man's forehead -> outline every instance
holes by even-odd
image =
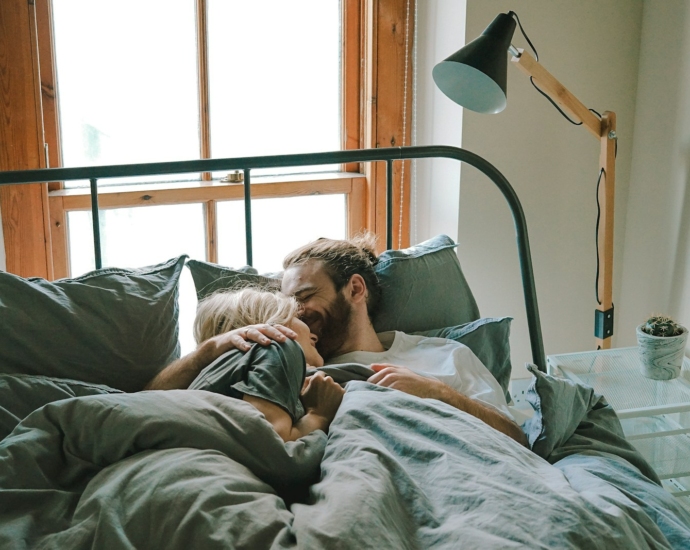
[[[306,263],[292,266],[286,269],[283,276],[281,287],[282,292],[289,295],[294,295],[308,291],[318,290],[326,286],[332,285],[332,282],[323,266],[322,262],[311,261]]]

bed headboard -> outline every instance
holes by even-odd
[[[240,170],[244,172],[244,198],[247,265],[252,265],[251,176],[252,169],[369,162],[387,162],[387,217],[386,241],[388,250],[393,248],[392,239],[393,210],[392,206],[393,161],[427,158],[441,158],[454,159],[472,165],[487,176],[499,189],[508,203],[514,222],[533,361],[543,372],[546,364],[526,222],[523,210],[515,191],[507,180],[492,164],[472,152],[456,147],[432,145],[428,146],[398,147],[255,157],[197,160],[155,163],[44,169],[0,172],[0,185],[9,185],[77,180],[89,180],[91,184],[91,198],[94,234],[94,249],[97,269],[101,267],[101,253],[99,227],[98,190],[98,180],[106,178],[156,175],[227,170]]]

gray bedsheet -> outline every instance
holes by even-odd
[[[261,415],[245,402],[202,391],[149,392],[81,397],[54,402],[28,415],[0,445],[0,548],[306,548],[684,548],[690,540],[690,516],[676,505],[673,498],[632,464],[607,451],[574,452],[553,464],[474,418],[437,401],[420,399],[395,391],[356,381],[350,383],[328,438],[320,430],[296,442],[284,444]]]

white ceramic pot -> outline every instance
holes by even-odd
[[[669,380],[679,376],[683,363],[688,335],[688,331],[684,326],[682,334],[671,337],[660,337],[647,334],[640,328],[644,325],[639,325],[636,330],[642,374],[648,378],[659,380]]]

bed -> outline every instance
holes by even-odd
[[[362,373],[330,366],[329,374],[346,384],[346,394],[328,435],[318,431],[285,445],[258,411],[246,403],[209,392],[190,390],[140,391],[151,377],[179,355],[177,287],[182,270],[190,269],[199,298],[219,288],[247,283],[274,285],[276,281],[249,268],[234,269],[180,256],[144,269],[103,268],[76,278],[51,282],[0,273],[0,547],[8,548],[690,548],[690,513],[660,486],[656,473],[625,439],[614,411],[593,389],[544,374],[544,356],[524,214],[510,185],[489,163],[464,150],[446,147],[415,147],[129,166],[0,173],[0,184],[91,178],[95,218],[98,214],[96,181],[103,176],[243,169],[248,199],[251,168],[372,161],[386,161],[389,175],[394,159],[442,156],[467,162],[481,169],[506,197],[515,221],[534,364],[529,367],[534,377],[527,395],[534,414],[523,423],[529,449],[449,405],[368,384]],[[398,330],[454,339],[471,347],[507,393],[510,376],[510,317],[482,319],[455,252],[456,244],[446,236],[438,236],[408,249],[384,251],[377,268],[384,290],[382,309],[374,324],[377,331]],[[247,256],[251,260],[251,220],[248,215]]]

